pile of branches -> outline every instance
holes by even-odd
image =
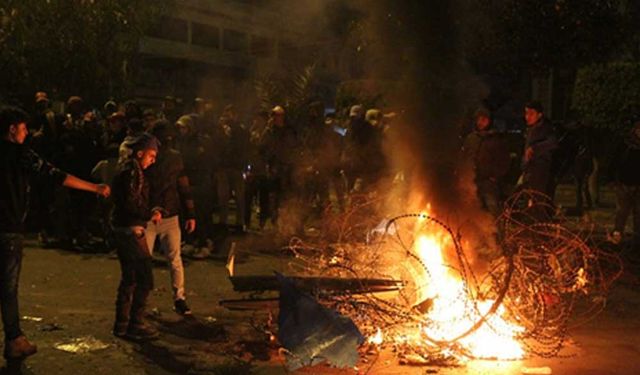
[[[524,328],[514,337],[523,344],[528,354],[546,357],[558,356],[566,340],[568,330],[592,318],[604,308],[609,286],[623,272],[619,256],[601,250],[590,233],[574,233],[564,225],[565,221],[554,209],[548,198],[536,192],[521,191],[506,201],[502,215],[496,221],[497,229],[496,243],[500,251],[482,267],[470,261],[472,249],[463,247],[462,236],[446,223],[426,213],[406,214],[381,221],[373,215],[381,201],[361,202],[349,211],[326,221],[321,235],[311,243],[293,238],[289,249],[296,255],[290,266],[295,270],[310,275],[357,278],[387,278],[403,281],[403,288],[392,296],[380,296],[372,293],[355,295],[345,292],[318,292],[317,298],[324,304],[352,318],[366,336],[374,336],[377,330],[385,331],[386,343],[400,354],[440,360],[447,356],[470,359],[476,358],[461,342],[481,327],[488,326],[500,335],[502,328],[491,318],[500,311],[500,315]],[[429,314],[433,301],[425,296],[424,278],[416,275],[429,275],[429,260],[419,256],[415,246],[420,233],[437,233],[444,248],[447,271],[463,281],[464,288],[459,297],[461,304],[453,304],[452,317],[459,313],[474,318],[464,329],[447,337],[431,335],[429,328],[438,323],[430,319]],[[478,307],[484,301],[492,301],[489,309]],[[417,337],[406,334],[417,331]]]

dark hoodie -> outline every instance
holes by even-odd
[[[0,153],[0,233],[21,233],[24,229],[24,222],[28,211],[30,186],[29,179],[33,176],[44,177],[53,184],[62,185],[67,175],[38,156],[32,149],[25,145],[10,142],[5,140],[1,140]]]

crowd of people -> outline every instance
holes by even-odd
[[[92,109],[78,95],[67,99],[64,113],[54,112],[44,91],[35,94],[34,112],[30,116],[16,107],[4,107],[0,113],[3,134],[0,221],[0,242],[2,247],[1,304],[5,336],[5,358],[20,358],[33,354],[36,350],[19,328],[17,293],[25,219],[30,210],[30,230],[39,232],[42,243],[76,247],[91,246],[91,239],[97,234],[118,253],[122,274],[117,292],[114,336],[143,341],[157,336],[158,332],[144,321],[146,300],[153,287],[152,253],[159,249],[170,263],[174,310],[181,315],[192,314],[185,297],[184,276],[181,254],[186,243],[197,249],[212,250],[216,233],[274,230],[304,235],[306,221],[321,218],[328,206],[334,213],[345,209],[351,196],[373,189],[387,170],[383,148],[390,117],[377,110],[354,104],[344,116],[326,113],[321,102],[312,103],[292,122],[285,107],[278,105],[266,111],[255,111],[246,125],[234,105],[227,105],[217,114],[210,102],[197,97],[188,111],[177,111],[175,98],[165,97],[160,109],[144,108],[134,101],[105,103],[101,110]],[[464,138],[462,153],[473,166],[477,195],[484,209],[498,216],[509,189],[509,173],[513,169],[514,153],[505,135],[494,130],[492,114],[482,108],[475,113],[473,130]],[[564,140],[548,120],[540,103],[529,102],[524,109],[526,135],[518,168],[521,173],[520,187],[537,191],[553,205],[556,184],[567,168],[559,159]],[[638,121],[616,154],[610,178],[615,181],[619,207],[612,239],[620,240],[628,215],[633,212],[636,245],[640,244],[640,182],[637,167],[640,163],[640,125]],[[570,151],[573,169],[577,160],[591,160],[580,142]],[[294,221],[282,219],[285,207],[303,208]],[[586,164],[576,176],[577,186],[583,186],[590,169]]]
[[[591,209],[594,204],[587,181],[595,169],[594,140],[585,127],[574,122],[561,126],[555,126],[546,118],[541,102],[533,101],[524,106],[525,137],[521,158],[517,158],[519,179],[516,184],[508,178],[513,165],[513,153],[505,134],[493,129],[493,120],[490,112],[482,107],[475,113],[473,130],[464,138],[463,152],[473,166],[478,199],[484,208],[495,216],[500,214],[504,200],[516,189],[527,189],[540,193],[535,196],[542,202],[529,202],[542,207],[553,208],[555,204],[556,187],[569,174],[574,177],[576,192],[575,214],[584,214],[584,208]],[[631,242],[633,248],[640,249],[640,135],[640,121],[635,121],[620,138],[610,141],[614,146],[602,178],[603,182],[614,187],[616,198],[616,214],[613,229],[609,234],[609,240],[618,246],[621,242],[628,218],[632,215],[633,235]],[[534,214],[540,220],[552,220],[556,211],[546,209]]]
[[[284,231],[278,220],[285,202],[297,200],[315,209],[304,215],[313,216],[330,204],[330,191],[334,191],[337,209],[343,209],[348,191],[373,183],[379,176],[383,167],[382,142],[385,118],[380,110],[367,110],[359,104],[350,108],[347,119],[338,119],[331,113],[327,115],[321,102],[312,103],[296,121],[304,120],[305,126],[293,125],[283,107],[278,105],[267,111],[258,111],[242,118],[249,120],[244,123],[233,105],[227,105],[217,113],[210,102],[196,97],[189,110],[178,113],[175,98],[166,97],[159,109],[143,108],[134,101],[119,103],[108,101],[100,111],[90,108],[80,97],[72,96],[67,100],[65,113],[57,113],[50,107],[47,93],[37,92],[33,117],[28,125],[31,132],[29,143],[37,153],[61,168],[84,178],[109,184],[113,180],[123,141],[128,137],[149,133],[159,138],[163,155],[180,155],[167,162],[178,168],[181,196],[189,195],[189,207],[183,202],[176,203],[188,218],[198,222],[186,240],[198,251],[206,249],[212,252],[216,231],[244,232],[250,229],[262,230],[268,225]],[[43,194],[35,194],[31,227],[39,231],[43,246],[53,242],[64,247],[81,248],[87,244],[96,230],[89,227],[92,222],[100,222],[107,241],[111,239],[108,222],[110,212],[109,203],[99,202],[89,195],[70,193],[60,189],[54,191],[36,182],[33,189]],[[293,224],[292,232],[301,232],[308,217],[303,217]]]
[[[295,223],[294,233],[303,234],[305,215],[320,217],[330,201],[330,188],[335,191],[337,211],[344,208],[347,191],[373,185],[382,165],[369,159],[382,160],[383,113],[377,110],[367,111],[360,105],[352,106],[346,124],[326,115],[320,102],[311,104],[303,117],[307,127],[292,127],[282,106],[254,113],[249,126],[244,126],[232,104],[225,107],[217,117],[208,102],[196,97],[190,112],[177,113],[174,98],[166,97],[159,111],[149,108],[143,110],[134,100],[120,103],[109,100],[100,111],[91,108],[77,95],[67,99],[64,114],[54,111],[45,92],[35,94],[34,112],[30,115],[15,107],[3,107],[1,117],[3,134],[2,233],[2,312],[5,329],[5,357],[9,359],[26,357],[36,352],[36,347],[27,340],[19,327],[17,293],[23,234],[27,230],[39,232],[40,244],[75,248],[93,247],[92,239],[98,234],[107,246],[116,250],[122,273],[117,292],[114,336],[137,340],[148,340],[157,336],[157,331],[144,321],[146,300],[153,287],[152,256],[154,249],[162,251],[169,261],[175,311],[182,315],[192,314],[185,298],[182,258],[183,238],[194,247],[209,249],[218,230],[244,233],[252,226],[262,231],[268,224],[276,231],[282,230],[280,214],[285,205],[310,207]],[[63,186],[93,192],[99,195],[66,190]]]

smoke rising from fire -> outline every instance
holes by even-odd
[[[478,106],[487,90],[472,72],[466,61],[463,41],[473,15],[472,9],[462,1],[440,2],[404,2],[380,1],[367,3],[366,34],[371,41],[365,51],[369,72],[375,78],[399,80],[399,89],[388,99],[391,107],[404,110],[403,116],[394,125],[385,148],[392,165],[409,176],[411,197],[410,209],[420,209],[430,202],[435,215],[462,229],[465,238],[477,244],[481,238],[492,238],[493,226],[491,217],[482,211],[476,198],[473,171],[468,161],[463,160],[460,152],[462,127],[468,124],[469,114]]]
[[[379,214],[398,214],[399,209],[410,211],[422,210],[430,203],[434,214],[461,229],[465,239],[477,243],[483,238],[492,238],[493,226],[491,217],[482,211],[476,198],[472,167],[461,158],[461,129],[468,124],[469,116],[486,95],[486,88],[472,72],[465,59],[464,43],[467,33],[471,32],[474,19],[473,5],[461,0],[443,2],[372,0],[347,1],[343,0],[321,1],[284,1],[284,6],[300,23],[309,25],[309,30],[301,32],[310,40],[315,40],[313,54],[318,62],[330,56],[339,56],[340,67],[349,66],[336,72],[335,82],[352,79],[370,81],[375,89],[385,85],[384,107],[400,113],[387,134],[384,147],[391,174],[402,171],[409,186],[410,197],[408,207],[387,207],[387,211]]]

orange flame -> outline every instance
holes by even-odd
[[[423,328],[423,333],[429,338],[439,341],[447,341],[452,340],[465,333],[488,312],[493,304],[492,300],[479,301],[475,307],[470,298],[463,281],[451,272],[444,259],[442,250],[446,247],[448,237],[439,238],[435,235],[421,235],[416,242],[415,251],[427,268],[427,273],[421,276],[423,280],[416,280],[427,286],[421,297],[432,299],[433,303],[425,317],[431,323]],[[495,314],[488,317],[485,323],[476,330],[458,341],[474,358],[519,359],[523,357],[524,352],[520,344],[515,338],[518,334],[523,332],[524,328],[506,320],[504,316],[504,310],[501,306]]]
[[[368,338],[368,343],[376,345],[381,345],[383,342],[383,336],[382,331],[378,328],[376,333],[375,335]]]

